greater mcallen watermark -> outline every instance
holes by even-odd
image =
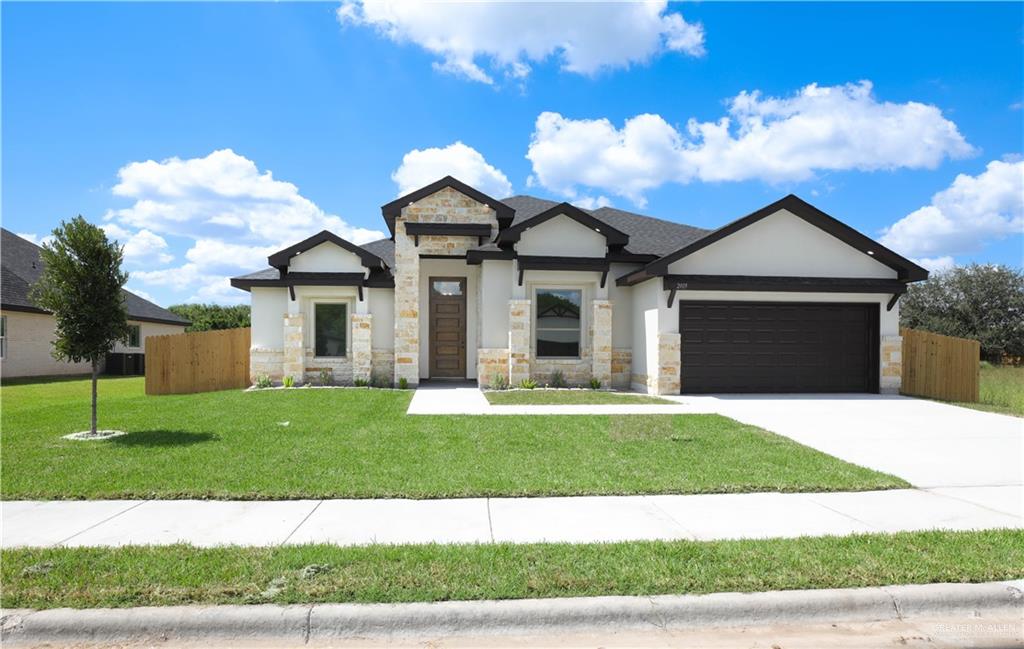
[[[955,639],[965,641],[974,639],[1011,638],[1019,640],[1024,636],[1024,623],[990,622],[977,621],[975,622],[945,623],[935,624],[933,628],[934,635],[943,637],[945,639]]]

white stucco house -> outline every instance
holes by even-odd
[[[325,231],[270,256],[268,269],[232,279],[233,286],[252,292],[252,374],[306,381],[328,368],[339,384],[374,377],[411,384],[438,379],[474,380],[485,386],[501,376],[514,386],[529,376],[544,384],[558,370],[570,384],[586,384],[594,377],[604,386],[658,394],[712,392],[894,392],[900,387],[899,299],[911,282],[927,279],[927,271],[792,194],[713,231],[606,207],[592,210],[526,196],[497,200],[449,176],[382,206],[382,214],[392,237],[358,246]]]
[[[43,271],[39,246],[3,228],[0,240],[0,374],[4,378],[90,374],[90,363],[74,363],[55,360],[52,355],[56,324],[53,315],[37,307],[30,298],[30,289]],[[105,359],[103,371],[109,374],[144,374],[145,341],[148,336],[183,333],[190,322],[184,318],[128,291],[123,291],[129,322],[129,339],[115,344]]]

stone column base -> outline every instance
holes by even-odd
[[[592,378],[600,381],[602,387],[611,387],[612,379],[612,359],[613,355],[612,342],[612,303],[607,300],[592,300],[592,311],[591,333],[592,341],[592,363],[591,374]]]
[[[681,335],[677,333],[660,333],[657,340],[657,367],[648,369],[647,382],[648,393],[655,395],[680,394],[681,389],[680,377],[681,373]]]
[[[352,381],[369,381],[371,377],[372,365],[372,314],[352,314],[351,319],[352,341]]]
[[[902,380],[902,336],[882,336],[880,344],[880,368],[879,391],[884,394],[898,394],[901,388]]]
[[[509,304],[509,347],[508,351],[509,379],[510,386],[516,387],[522,380],[530,378],[531,359],[530,355],[531,341],[531,301],[527,299],[510,299]]]
[[[494,382],[495,377],[499,376],[508,381],[509,375],[509,350],[504,348],[478,348],[477,353],[477,378],[479,387],[486,388],[495,387]]]
[[[291,377],[297,384],[304,381],[305,362],[304,341],[304,317],[302,313],[291,313],[284,316],[283,331],[284,348],[282,358],[282,378]]]

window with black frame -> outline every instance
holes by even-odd
[[[578,358],[580,354],[581,336],[581,315],[582,291],[578,289],[536,289],[536,354],[538,358]]]
[[[317,303],[315,307],[314,317],[315,357],[345,357],[347,352],[347,332],[348,328],[347,305],[342,303]]]

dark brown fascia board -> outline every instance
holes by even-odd
[[[191,325],[191,321],[185,320],[175,320],[152,317],[145,317],[128,314],[127,320],[132,321],[145,322],[187,327]],[[0,304],[0,310],[5,311],[11,311],[47,315],[53,315],[48,311],[30,306],[7,304]]]
[[[650,274],[645,267],[616,278],[616,286],[633,286],[658,276]]]
[[[777,276],[694,275],[664,275],[663,280],[663,289],[668,290],[770,291],[795,292],[883,293],[903,293],[908,289],[905,281],[891,279]]]
[[[899,279],[913,282],[928,279],[928,270],[901,256],[796,196],[791,194],[775,202],[709,233],[704,237],[647,265],[644,270],[651,276],[664,276],[670,264],[728,236],[764,218],[784,209],[885,265],[897,271]]]
[[[555,206],[500,232],[496,240],[500,245],[510,245],[519,241],[523,232],[557,216],[564,215],[604,236],[609,246],[626,246],[629,242],[629,236],[625,233],[618,230],[596,217],[566,202],[555,205]]]
[[[519,255],[517,258],[518,286],[523,284],[524,271],[531,270],[552,270],[601,272],[600,286],[604,289],[610,266],[609,260],[605,257],[564,257]]]
[[[381,211],[393,239],[395,233],[394,222],[401,214],[401,210],[411,204],[446,188],[451,188],[495,210],[500,229],[508,226],[514,218],[515,210],[502,202],[491,197],[449,175],[419,189],[398,198],[382,206]]]
[[[491,236],[491,224],[440,223],[418,222],[409,222],[405,224],[405,234],[414,236],[414,245],[418,247],[420,235],[458,236],[473,237],[477,239],[477,245],[482,245],[484,240]]]
[[[468,265],[477,265],[486,260],[512,260],[516,258],[516,253],[509,248],[504,250],[468,250],[466,254],[466,260]]]
[[[300,242],[273,254],[268,257],[269,265],[281,271],[286,271],[292,257],[323,243],[330,242],[360,257],[362,265],[368,268],[387,268],[385,262],[379,257],[361,247],[346,240],[327,230],[324,230]]]

